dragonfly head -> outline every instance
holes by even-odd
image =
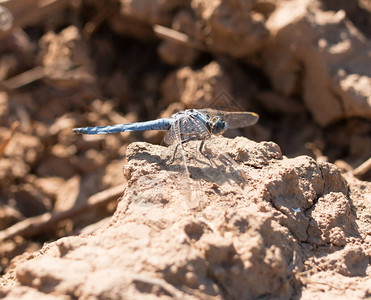
[[[227,128],[227,124],[220,116],[216,116],[212,118],[210,126],[211,133],[215,135],[221,135]]]

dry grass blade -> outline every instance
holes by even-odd
[[[5,151],[6,148],[8,144],[14,135],[17,128],[18,128],[19,124],[20,123],[16,121],[12,123],[10,130],[10,136],[2,141],[0,145],[0,157],[2,156]]]
[[[359,178],[363,177],[370,169],[371,171],[371,158],[368,159],[368,160],[363,163],[355,169],[354,168],[353,175]]]
[[[43,78],[45,75],[45,71],[43,67],[39,66],[24,72],[9,79],[5,81],[3,81],[3,86],[8,90],[13,90],[21,87],[38,80]]]
[[[0,232],[0,241],[18,236],[29,237],[36,235],[42,232],[53,230],[60,221],[67,219],[72,219],[82,214],[101,206],[105,205],[109,202],[118,198],[123,192],[126,187],[124,183],[96,194],[90,197],[85,204],[74,207],[66,211],[55,213],[51,213],[49,212],[39,216],[29,218],[15,224]]]
[[[89,40],[94,33],[104,21],[108,19],[113,13],[117,11],[118,8],[114,5],[107,5],[102,2],[102,6],[100,11],[90,21],[86,23],[83,29],[83,35],[85,39]]]
[[[206,47],[201,43],[197,41],[193,40],[188,36],[185,34],[170,28],[165,27],[160,25],[153,25],[153,30],[158,37],[174,41],[180,44],[202,51],[208,51]]]

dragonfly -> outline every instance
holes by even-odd
[[[188,185],[192,184],[188,169],[183,144],[189,141],[196,140],[204,141],[216,136],[220,136],[228,129],[234,129],[248,127],[256,124],[259,118],[258,114],[251,112],[230,112],[207,108],[209,109],[189,109],[175,113],[169,118],[164,118],[148,121],[125,124],[120,124],[108,126],[74,128],[73,131],[78,134],[106,134],[133,131],[159,130],[166,131],[164,138],[165,145],[175,145],[174,155],[178,148],[180,147],[186,178]],[[191,188],[188,189],[187,203],[189,208],[193,208],[198,205],[198,201],[193,197]],[[225,162],[232,168],[236,168],[236,163],[226,154],[222,154]],[[202,152],[202,142],[199,151]]]

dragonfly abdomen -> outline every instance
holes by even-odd
[[[150,121],[133,123],[129,124],[119,124],[110,126],[90,127],[74,128],[73,131],[79,134],[102,134],[115,133],[129,131],[133,131],[156,130],[169,130],[171,123],[171,119],[167,118],[155,120]]]

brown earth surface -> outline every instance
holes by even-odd
[[[13,299],[363,299],[371,297],[371,7],[368,1],[251,0],[247,1],[165,0],[55,1],[10,0],[1,2],[0,43],[0,290],[0,298]],[[180,150],[159,145],[164,134],[160,132],[128,133],[94,136],[76,136],[71,129],[75,127],[128,123],[166,117],[179,110],[204,107],[254,111],[260,115],[259,124],[249,128],[227,131],[225,136],[205,141],[202,152],[199,141],[185,142],[184,147],[190,178],[186,174]]]

